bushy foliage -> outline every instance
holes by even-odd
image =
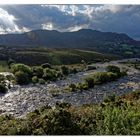
[[[108,73],[106,72],[98,72],[93,75],[94,83],[96,84],[100,84],[105,83],[110,80],[109,77],[109,76],[113,76],[112,75],[108,75]]]
[[[7,63],[9,67],[10,68],[12,64],[16,63],[15,62],[15,60],[11,59],[9,59]]]
[[[84,79],[84,82],[76,84],[73,84],[73,83],[68,86],[70,87],[68,87],[70,91],[74,91],[81,90],[79,91],[85,90],[89,90],[87,89],[92,88],[95,86],[93,85],[103,84],[107,82],[110,82],[115,80],[121,77],[120,76],[120,75],[123,76],[126,74],[124,72],[124,74],[120,72],[120,73],[119,77],[117,73],[109,72],[97,72],[93,74],[91,74]]]
[[[16,82],[21,85],[28,84],[29,84],[30,81],[29,76],[28,74],[22,71],[19,71],[15,72],[15,74]]]
[[[67,75],[69,74],[69,68],[65,66],[61,66],[61,68],[62,74]]]
[[[6,75],[6,79],[9,81],[15,80],[15,77],[12,75]]]
[[[6,83],[5,84],[6,77],[4,75],[0,74],[0,93],[6,93],[8,89],[7,90]]]
[[[75,68],[71,68],[70,70],[69,68],[69,73],[75,74],[79,71]]]
[[[87,82],[88,88],[93,88],[94,86],[94,79],[91,77],[87,77],[84,79],[85,81],[86,84]]]
[[[108,77],[108,81],[113,81],[117,79],[118,77],[118,75],[117,74],[112,72],[109,72],[107,73]]]
[[[124,95],[119,97],[115,97],[114,95],[108,97],[108,99],[100,104],[96,105],[86,105],[79,107],[75,107],[67,103],[56,103],[55,109],[49,106],[45,106],[35,110],[27,115],[25,119],[16,119],[11,116],[0,116],[0,135],[140,135],[140,124],[139,120],[140,116],[140,91],[136,91],[136,92]]]
[[[89,88],[87,83],[85,82],[81,83],[78,83],[76,86],[78,90],[82,91],[83,90],[87,90]]]
[[[6,93],[7,91],[6,85],[2,83],[0,83],[0,93]]]
[[[32,83],[36,84],[37,82],[38,84],[38,77],[37,76],[33,76],[32,79]]]
[[[56,74],[58,74],[56,70],[47,68],[44,69],[43,79],[45,79],[47,81],[52,81],[56,80],[58,75]]]
[[[110,72],[116,73],[119,74],[120,72],[120,68],[114,65],[110,65],[106,67],[107,71]]]
[[[40,66],[35,66],[33,67],[32,68],[33,76],[38,76],[36,77],[41,78],[43,75],[43,68]]]
[[[40,84],[45,84],[45,80],[41,78],[40,78],[38,82]]]
[[[0,75],[0,82],[2,82],[6,80],[5,76],[1,74]]]
[[[14,64],[11,66],[11,70],[15,75],[16,72],[21,71],[29,75],[33,74],[32,73],[32,71],[30,67],[24,64]]]
[[[73,92],[77,90],[76,88],[77,88],[75,84],[74,85],[73,83],[69,85],[69,88],[71,92]]]
[[[45,63],[40,66],[43,68],[51,68],[51,64],[47,63]]]

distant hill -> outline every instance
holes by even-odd
[[[125,34],[121,34],[108,32],[102,32],[94,30],[88,29],[81,29],[81,30],[73,32],[60,32],[53,30],[52,31],[46,30],[36,30],[28,32],[21,34],[12,34],[0,35],[0,44],[3,45],[19,45],[17,46],[24,45],[40,45],[50,47],[65,47],[69,46],[74,47],[91,47],[95,45],[93,44],[98,45],[104,43],[128,43],[137,42]]]
[[[12,34],[0,35],[0,45],[13,46],[44,46],[52,48],[81,48],[88,49],[101,52],[117,54],[117,55],[121,55],[127,57],[139,57],[140,53],[140,42],[133,39],[128,36],[129,35],[109,32],[102,32],[94,30],[88,29],[81,29],[81,30],[73,32],[60,32],[53,30],[52,31],[46,30],[36,30],[28,32],[21,34]]]

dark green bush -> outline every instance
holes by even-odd
[[[121,71],[120,73],[120,77],[126,76],[127,75],[127,71]]]
[[[106,67],[107,71],[107,72],[111,72],[119,74],[120,72],[120,68],[116,66],[112,65],[110,65]]]
[[[77,89],[82,91],[83,90],[87,90],[88,88],[88,84],[85,82],[81,83],[79,83],[76,85]]]
[[[15,63],[15,60],[11,59],[9,59],[7,63],[9,68],[11,68],[11,65]]]
[[[6,85],[2,83],[0,83],[0,93],[6,93],[7,91]]]
[[[40,78],[38,82],[40,84],[45,84],[45,80],[41,78]]]
[[[71,68],[69,71],[69,73],[75,74],[79,71],[75,68]]]
[[[33,84],[38,83],[38,77],[37,76],[33,76],[32,79],[32,83],[35,83]]]
[[[32,66],[33,75],[39,77],[37,78],[42,78],[43,74],[43,68],[39,66],[34,66],[33,68]]]
[[[58,75],[56,74],[58,74],[56,70],[47,68],[44,69],[43,79],[45,79],[47,81],[52,81],[56,80]]]
[[[59,71],[54,70],[56,74],[55,73],[56,78],[57,78],[61,79],[63,76],[63,74]]]
[[[15,80],[15,77],[12,75],[6,75],[6,79],[9,81]]]
[[[30,83],[30,79],[27,73],[26,73],[22,71],[17,71],[15,74],[16,82],[21,85],[28,84]]]
[[[14,64],[11,66],[11,70],[15,75],[16,72],[21,71],[31,76],[32,75],[32,71],[30,67],[26,65],[22,64]]]
[[[61,71],[63,75],[68,75],[69,73],[69,68],[65,66],[61,66]]]
[[[108,74],[107,72],[98,72],[93,75],[94,83],[96,84],[100,84],[105,83],[110,80],[108,79],[108,77],[109,79]]]
[[[40,66],[43,68],[51,68],[51,64],[47,63],[45,63]]]
[[[88,86],[88,88],[93,88],[94,86],[94,79],[91,77],[87,77],[83,80],[85,80],[85,82]]]
[[[77,88],[75,84],[70,84],[69,87],[70,91],[73,92],[77,90]]]
[[[117,79],[118,77],[118,75],[117,74],[112,72],[109,72],[107,73],[108,77],[108,81],[113,81]]]
[[[4,75],[0,74],[0,82],[3,81],[7,80],[6,79]]]

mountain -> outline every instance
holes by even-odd
[[[102,51],[108,53],[122,54],[122,50],[125,54],[126,52],[126,56],[132,56],[138,52],[139,52],[140,46],[140,42],[136,41],[125,34],[114,33],[110,32],[102,32],[94,30],[88,29],[81,29],[81,30],[73,32],[60,32],[53,30],[52,31],[46,30],[36,30],[28,32],[21,34],[12,34],[0,35],[0,45],[15,46],[43,46],[57,48],[85,48],[92,49],[98,51]]]
[[[120,34],[108,32],[102,32],[94,30],[88,29],[81,29],[81,30],[73,32],[60,32],[53,30],[52,31],[46,30],[36,30],[28,32],[21,34],[12,34],[0,35],[0,44],[3,45],[19,45],[17,46],[24,45],[36,45],[36,46],[40,45],[50,47],[64,47],[69,46],[73,47],[78,46],[85,47],[91,46],[95,44],[101,44],[106,42],[119,43],[130,43],[135,41],[129,37],[125,34]]]

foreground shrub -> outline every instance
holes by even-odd
[[[84,79],[86,84],[87,84],[88,88],[93,88],[94,86],[94,79],[91,77],[87,77]]]
[[[36,77],[41,78],[43,75],[43,68],[39,66],[34,66],[33,68],[32,66],[32,71],[34,76],[38,76]]]
[[[128,94],[130,98],[131,96],[131,103],[127,94],[122,96],[118,98],[111,94],[102,104],[86,105],[75,107],[68,103],[56,103],[56,106],[53,108],[47,105],[36,110],[28,114],[25,119],[18,119],[8,115],[4,116],[0,116],[0,135],[140,135],[140,101],[139,103],[140,97],[140,91]]]
[[[0,82],[7,80],[6,79],[4,75],[0,74]]]
[[[75,68],[71,68],[69,71],[69,73],[75,74],[79,71]]]
[[[51,64],[47,63],[45,63],[40,66],[43,68],[51,68]]]
[[[16,63],[15,60],[11,59],[9,59],[7,63],[9,68],[11,68],[11,65]]]
[[[107,72],[111,72],[119,74],[120,72],[120,68],[116,66],[112,65],[110,65],[106,67],[107,71]]]
[[[21,71],[29,75],[33,74],[32,73],[32,71],[30,67],[26,65],[22,64],[14,64],[11,66],[11,70],[14,74],[18,71]]]
[[[38,82],[40,84],[45,84],[45,80],[41,78],[40,78]]]
[[[83,90],[87,90],[89,88],[87,83],[85,82],[81,83],[79,83],[76,85],[77,89],[82,91]]]
[[[0,83],[0,93],[6,93],[7,91],[6,85],[2,83]]]
[[[47,68],[44,69],[43,80],[44,78],[47,82],[48,79],[48,81],[52,81],[56,80],[58,75],[56,74],[58,74],[56,70]]]
[[[105,83],[110,80],[108,79],[109,77],[107,72],[98,72],[93,75],[94,83],[96,84],[100,84]]]
[[[30,80],[28,74],[22,71],[17,71],[15,74],[16,82],[21,85],[28,84],[30,83]]]
[[[69,73],[69,68],[65,66],[61,66],[61,71],[63,75],[68,75]]]
[[[117,79],[118,77],[118,75],[117,74],[112,72],[109,72],[107,73],[108,79],[107,81],[113,81]]]
[[[70,84],[69,87],[70,91],[73,92],[77,90],[77,88],[75,84]]]
[[[36,84],[37,82],[38,84],[38,77],[37,76],[33,76],[32,79],[32,83]]]
[[[6,75],[6,79],[9,81],[14,81],[15,79],[15,77],[14,76],[9,74],[10,75]]]

